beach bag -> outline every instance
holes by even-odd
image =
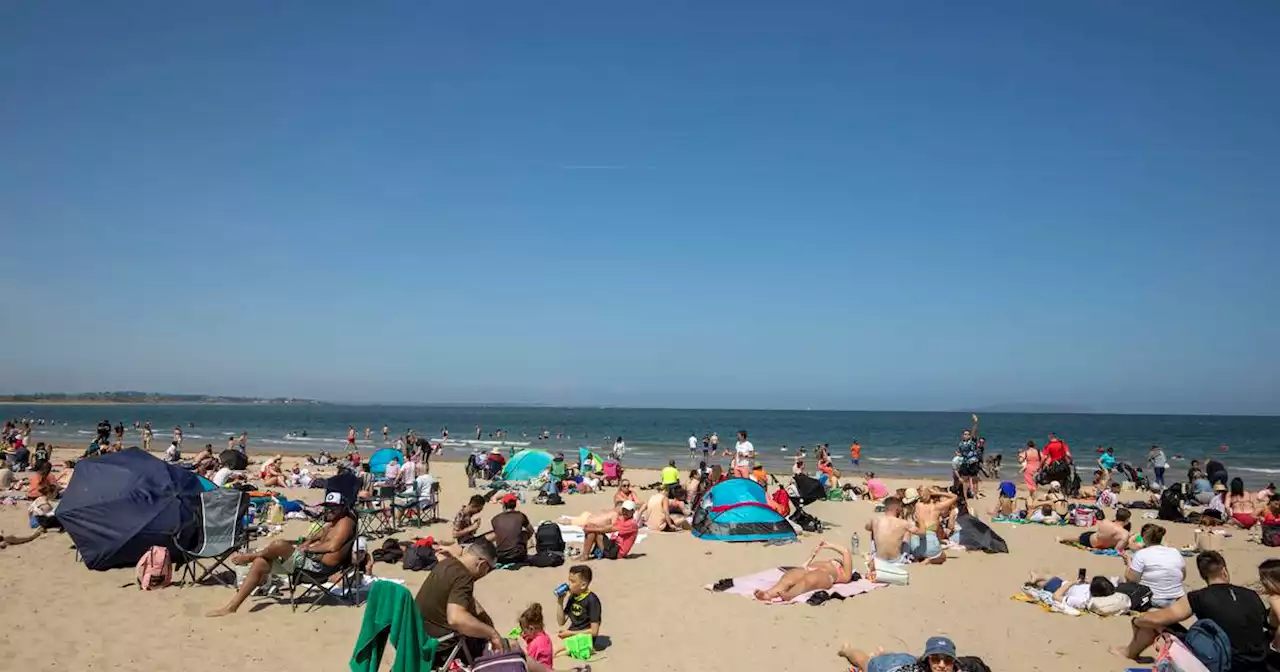
[[[823,526],[820,520],[800,508],[796,508],[791,515],[790,519],[803,530],[807,532],[823,532]]]
[[[1275,547],[1280,546],[1280,525],[1272,524],[1263,524],[1261,527],[1261,543],[1265,546]]]
[[[1150,609],[1153,596],[1151,589],[1138,583],[1130,582],[1122,582],[1115,587],[1116,592],[1128,596],[1130,600],[1130,610],[1133,612],[1145,612]]]
[[[523,672],[527,670],[524,654],[518,651],[506,653],[488,653],[476,660],[470,669],[474,672]]]
[[[883,562],[877,562],[875,565],[876,583],[881,583],[891,585],[905,586],[909,584],[909,575],[907,566],[898,564]]]
[[[1082,506],[1077,506],[1071,513],[1071,524],[1075,526],[1084,527],[1090,527],[1096,524],[1097,520],[1097,514],[1096,510]]]
[[[167,587],[172,583],[172,568],[168,548],[161,546],[152,546],[139,560],[136,565],[136,580],[140,588],[145,591]]]
[[[1155,661],[1154,672],[1208,672],[1208,668],[1201,662],[1189,648],[1174,636],[1169,634],[1162,634],[1156,643],[1158,652]]]
[[[414,544],[404,549],[403,553],[402,568],[409,571],[424,571],[432,569],[436,564],[437,558],[433,545],[421,545]]]
[[[544,521],[538,527],[535,532],[535,548],[537,553],[551,552],[564,554],[566,547],[559,525],[549,521]]]
[[[1187,633],[1182,637],[1182,641],[1209,672],[1228,672],[1231,668],[1231,660],[1232,648],[1230,641],[1225,632],[1213,620],[1201,619],[1188,629]]]
[[[542,568],[557,567],[563,565],[565,561],[563,552],[547,551],[539,551],[528,557],[525,564],[534,567]]]

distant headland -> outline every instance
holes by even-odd
[[[179,394],[131,391],[106,391],[104,392],[70,393],[33,393],[0,395],[0,403],[11,404],[210,404],[319,405],[325,403],[315,400],[286,397],[266,398],[196,394]]]

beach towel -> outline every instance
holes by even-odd
[[[373,585],[366,604],[362,626],[349,663],[352,672],[374,672],[378,670],[384,649],[389,639],[396,651],[392,672],[415,672],[429,670],[438,646],[438,641],[427,636],[413,594],[403,586],[381,580]]]
[[[563,542],[568,543],[583,543],[585,540],[585,533],[582,527],[574,525],[566,524],[557,524],[560,529]],[[639,545],[647,536],[648,532],[640,531],[636,539],[634,545]]]
[[[1070,523],[1064,519],[1056,523],[1050,523],[1033,521],[1028,519],[1002,516],[997,516],[992,518],[992,522],[997,522],[1015,524],[1036,524],[1050,526],[1065,526]]]
[[[733,579],[733,586],[717,592],[740,595],[754,601],[754,591],[759,590],[766,590],[774,586],[784,573],[781,569],[775,568]],[[843,598],[856,596],[885,586],[863,579],[848,583],[836,585],[826,591],[829,595],[837,595]],[[794,604],[808,602],[814,594],[822,591],[810,591],[794,597],[790,602],[774,602],[768,604]],[[713,590],[713,585],[707,585],[703,588],[709,591]]]
[[[1081,545],[1077,540],[1062,540],[1060,543],[1064,545],[1087,551],[1095,555],[1115,557],[1121,555],[1114,549],[1097,549]],[[1183,557],[1195,557],[1199,553],[1194,549],[1187,549],[1178,549],[1180,553]]]

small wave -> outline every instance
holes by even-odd
[[[870,457],[866,459],[870,460],[869,461],[885,463],[894,463],[899,462],[902,458],[886,458],[874,457]]]
[[[1257,468],[1245,467],[1234,467],[1235,470],[1254,473],[1273,474],[1280,474],[1280,469]]]

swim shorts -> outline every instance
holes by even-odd
[[[1089,531],[1081,534],[1079,538],[1079,544],[1084,547],[1089,548],[1093,548],[1092,543],[1092,538],[1097,533],[1093,531]]]
[[[912,537],[909,543],[910,551],[913,557],[917,559],[926,559],[936,557],[941,554],[941,550],[939,538],[935,532],[929,531],[923,535]]]

